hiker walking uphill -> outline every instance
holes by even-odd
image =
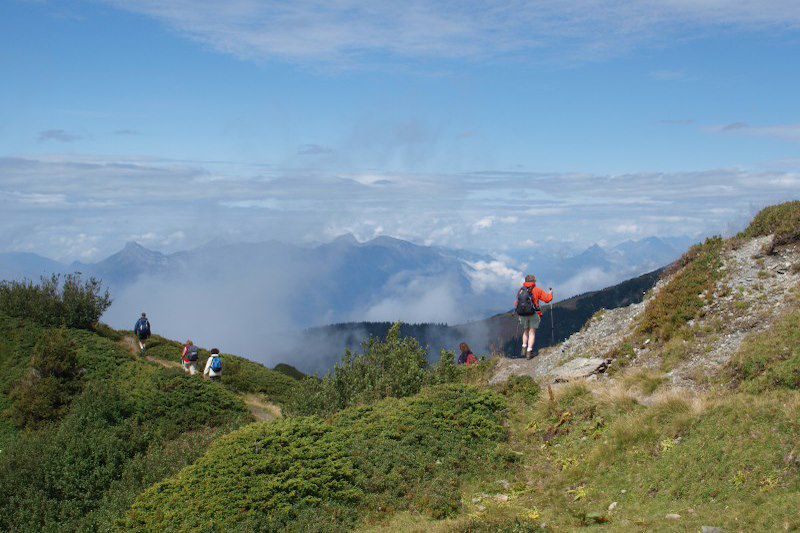
[[[192,340],[188,340],[183,349],[182,356],[182,365],[185,372],[193,376],[197,373],[197,363],[199,356],[199,348],[190,341]]]
[[[207,376],[212,381],[217,381],[221,380],[222,370],[222,363],[220,354],[218,348],[213,348],[207,361],[204,369],[203,376]]]
[[[137,338],[142,355],[145,350],[145,344],[146,340],[150,337],[151,333],[150,325],[149,321],[146,316],[146,313],[142,312],[140,317],[137,321],[134,327],[134,333]]]
[[[519,322],[523,329],[522,338],[522,355],[529,359],[533,356],[533,350],[535,341],[536,331],[541,321],[542,313],[538,302],[550,303],[553,299],[553,295],[536,286],[536,277],[530,273],[526,277],[523,285],[518,292],[515,304],[515,311],[519,318]]]

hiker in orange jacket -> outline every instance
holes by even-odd
[[[533,350],[535,341],[536,331],[540,323],[542,315],[539,302],[550,303],[553,299],[553,295],[536,286],[536,277],[530,274],[525,277],[525,282],[518,292],[515,304],[515,311],[518,316],[523,330],[522,339],[522,355],[529,359],[533,356]]]

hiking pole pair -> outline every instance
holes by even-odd
[[[554,306],[553,308],[554,293],[552,287],[548,288],[553,296],[553,300],[551,300],[550,305],[551,327],[551,346],[555,346],[554,327]]]

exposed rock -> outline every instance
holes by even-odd
[[[706,304],[701,316],[692,320],[689,326],[695,334],[693,343],[686,345],[686,356],[680,359],[668,376],[673,386],[694,390],[706,388],[703,377],[718,373],[737,351],[746,337],[754,332],[764,331],[794,300],[793,291],[800,283],[800,269],[792,269],[785,265],[800,264],[800,246],[794,245],[775,248],[774,253],[756,260],[752,258],[772,237],[763,237],[744,242],[736,249],[727,248],[723,253],[720,279],[711,295],[702,295]],[[599,312],[579,331],[559,345],[542,350],[533,360],[500,358],[490,382],[494,384],[503,382],[513,375],[527,375],[544,383],[551,383],[579,379],[600,380],[611,361],[603,358],[623,345],[651,298],[659,293],[672,279],[668,277],[658,282],[643,302],[625,307]],[[662,348],[651,339],[645,339],[643,344],[625,348],[630,354],[630,366],[657,370],[661,367]],[[787,272],[772,274],[778,270]]]
[[[679,514],[675,513],[670,513],[665,516],[665,519],[670,520],[680,520],[681,516]]]
[[[701,527],[701,533],[724,533],[724,531],[722,528],[713,526],[707,526],[705,525]]]
[[[614,501],[616,502],[613,502],[609,505],[608,510],[609,513],[613,512],[617,507],[618,506],[618,502]]]
[[[604,372],[610,363],[611,359],[593,358],[576,358],[556,368],[549,374],[555,383],[562,382],[566,382],[588,377],[590,375]]]

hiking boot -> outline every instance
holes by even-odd
[[[521,352],[521,357],[526,357],[527,352],[525,347],[523,345]]]

